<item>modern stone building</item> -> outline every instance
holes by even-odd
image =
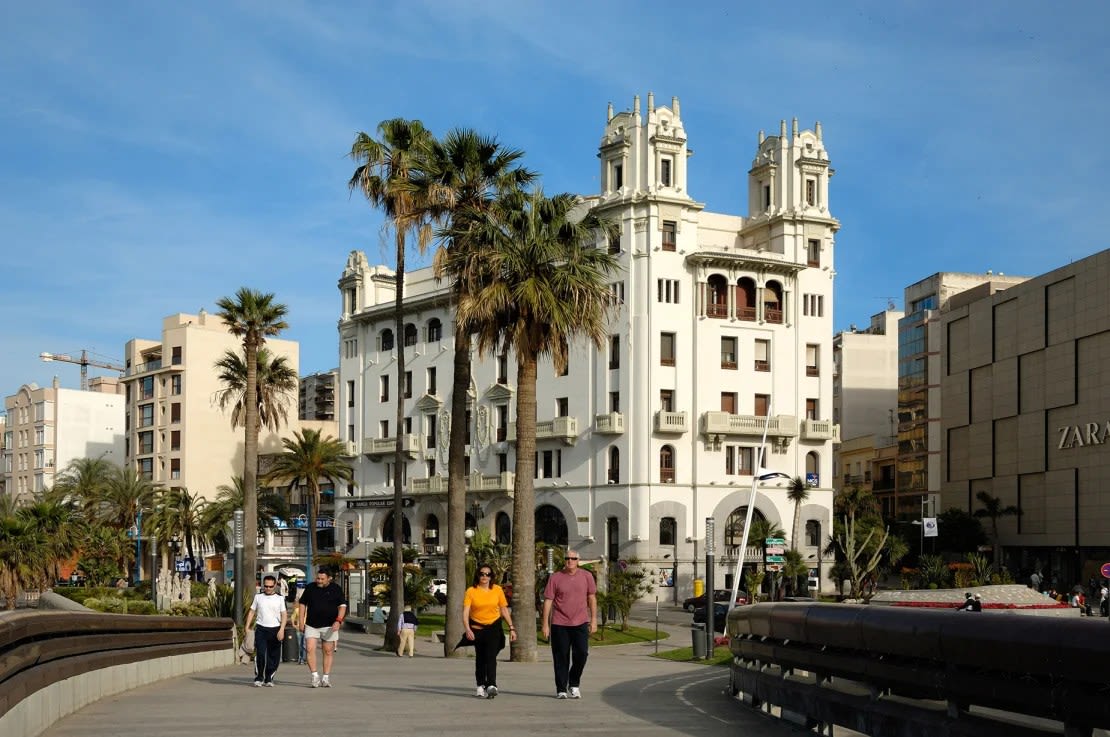
[[[300,377],[298,405],[298,416],[301,420],[332,421],[336,420],[335,409],[335,392],[338,375],[338,369]]]
[[[1110,559],[1110,406],[1110,262],[1110,251],[1103,252],[1000,291],[997,284],[985,284],[950,299],[942,316],[943,362],[940,367],[943,405],[938,424],[946,460],[941,491],[942,508],[957,507],[972,512],[983,505],[975,497],[981,491],[1021,510],[1021,516],[999,518],[998,529],[1010,571],[1024,575],[1037,569],[1046,576],[1044,584],[1064,589],[1098,575],[1099,566]]]
[[[103,457],[114,463],[121,463],[124,456],[124,399],[118,378],[98,378],[91,381],[89,391],[62,388],[56,378],[51,387],[42,388],[33,383],[22,386],[17,393],[5,398],[6,419],[0,475],[6,490],[19,505],[31,502],[34,495],[53,486],[55,477],[74,459]]]
[[[707,212],[695,198],[696,179],[678,99],[659,107],[649,93],[646,108],[636,96],[631,111],[607,114],[598,151],[600,191],[583,202],[619,227],[619,238],[596,245],[618,256],[621,267],[609,287],[620,302],[604,349],[574,345],[567,374],[558,376],[550,364],[540,366],[536,485],[538,539],[608,561],[637,557],[661,580],[674,576],[676,598],[686,595],[704,571],[706,517],[716,519],[717,584],[727,582],[738,555],[759,446],[766,430],[766,468],[809,480],[812,495],[800,511],[798,548],[817,572],[820,545],[831,530],[833,442],[840,438],[833,413],[832,329],[835,219],[830,212],[830,164],[819,123],[810,131],[782,122],[776,136],[759,133],[747,178],[747,216]],[[404,335],[393,335],[394,276],[385,266],[370,266],[362,252],[353,251],[338,283],[342,294],[339,423],[356,456],[357,494],[338,518],[366,546],[389,537],[394,438],[403,434],[406,487],[405,535],[435,569],[442,561],[446,514],[446,445],[451,421],[468,423],[469,526],[485,528],[502,541],[511,536],[515,425],[515,357],[475,355],[469,414],[462,419],[449,416],[453,335],[448,286],[425,269],[406,274]],[[794,511],[783,488],[759,488],[754,503],[759,514],[791,533]],[[404,427],[395,427],[395,399],[399,390],[406,400]],[[399,383],[394,364],[396,351],[406,351],[408,373]]]

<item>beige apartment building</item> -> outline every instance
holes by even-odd
[[[30,503],[35,495],[53,486],[55,476],[73,460],[81,458],[105,458],[116,463],[122,462],[125,447],[124,434],[125,419],[123,389],[118,379],[101,377],[91,380],[88,391],[62,388],[56,378],[50,387],[40,387],[33,383],[24,385],[14,394],[5,398],[6,421],[3,425],[3,450],[0,454],[0,486],[19,504]]]
[[[216,497],[219,485],[230,484],[233,476],[242,476],[244,444],[243,428],[232,428],[230,410],[221,412],[216,399],[221,388],[215,364],[228,350],[241,353],[241,340],[230,334],[221,319],[202,310],[196,315],[178,313],[163,319],[160,340],[131,339],[125,347],[126,432],[125,461],[159,486],[187,488],[194,494],[210,500]],[[285,356],[295,371],[299,364],[299,343],[269,338],[265,344],[274,355]],[[280,435],[263,429],[259,441],[259,454],[281,452]],[[291,427],[296,428],[296,397],[290,397],[288,415]]]
[[[1020,509],[1022,515],[999,518],[998,527],[1007,567],[1022,577],[1038,569],[1045,577],[1045,584],[1064,589],[1098,575],[1099,566],[1110,559],[1110,388],[1110,255],[1109,249],[1000,292],[988,283],[952,298],[942,316],[943,360],[941,379],[943,403],[939,426],[946,461],[941,489],[942,508],[956,507],[972,512],[982,506],[975,494],[982,491]]]

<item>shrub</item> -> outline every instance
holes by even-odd
[[[148,600],[131,599],[126,602],[126,611],[128,614],[145,615],[154,615],[158,613],[157,609],[153,602]]]
[[[85,606],[96,611],[107,613],[119,614],[123,614],[127,612],[127,602],[123,599],[119,597],[108,597],[102,598],[90,597],[84,602]]]
[[[193,601],[187,602],[179,601],[172,604],[167,614],[174,616],[186,616],[203,617],[207,616],[207,607],[205,599],[200,601]]]

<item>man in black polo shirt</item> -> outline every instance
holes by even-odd
[[[298,627],[304,634],[308,667],[311,673],[311,686],[329,688],[331,684],[329,676],[340,629],[347,610],[347,603],[341,587],[333,581],[329,571],[322,568],[316,574],[314,583],[308,585],[301,596],[298,606],[299,610]],[[323,654],[323,674],[322,679],[316,667],[316,641],[321,643]]]

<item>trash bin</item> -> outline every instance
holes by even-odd
[[[691,627],[693,659],[705,659],[707,652],[706,642],[705,625],[700,623],[692,623]]]
[[[299,645],[297,633],[295,631],[291,633],[289,631],[290,627],[287,627],[287,631],[282,643],[282,654],[281,656],[282,662],[296,662],[299,658]]]

